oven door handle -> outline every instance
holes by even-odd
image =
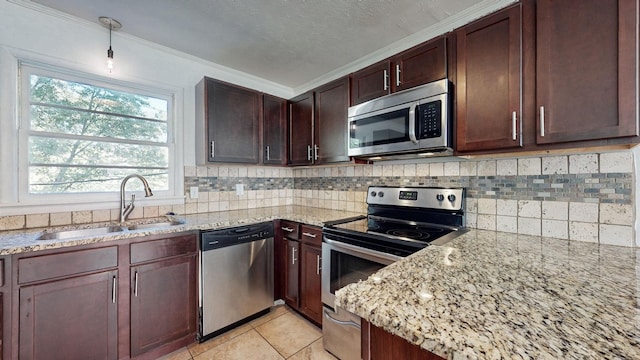
[[[358,329],[361,329],[361,326],[358,324],[354,322],[350,321],[344,321],[338,320],[332,317],[325,311],[324,312],[324,317],[328,320],[337,324],[344,326],[350,326],[354,327]]]
[[[390,254],[383,253],[360,247],[329,239],[325,236],[323,241],[335,248],[348,251],[348,254],[354,255],[355,254],[364,254],[378,259],[385,260],[382,264],[389,265],[394,262],[403,259],[402,257]]]

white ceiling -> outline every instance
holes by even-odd
[[[32,0],[30,1],[98,24],[98,16],[107,16],[122,22],[121,32],[292,88],[299,88],[331,73],[347,72],[350,67],[374,62],[387,56],[382,50],[395,51],[428,39],[504,5],[511,0],[199,0]]]

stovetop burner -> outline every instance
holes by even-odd
[[[386,234],[390,235],[395,236],[417,240],[426,240],[431,236],[427,233],[424,233],[416,230],[408,229],[391,229],[386,231]]]

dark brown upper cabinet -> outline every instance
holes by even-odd
[[[196,127],[197,163],[202,164],[209,162],[243,163],[256,164],[260,163],[260,133],[261,93],[206,77],[196,86],[196,112],[197,116]]]
[[[347,122],[349,102],[349,79],[346,77],[320,87],[315,90],[315,109],[314,126],[315,150],[317,155],[314,159],[315,163],[323,163],[344,162],[349,160],[347,153],[347,135]]]
[[[356,105],[391,93],[390,80],[391,64],[390,60],[386,60],[358,71],[352,74],[351,99],[351,106]]]
[[[347,148],[347,115],[349,100],[349,79],[345,77],[322,86],[314,90],[298,96],[289,101],[289,123],[290,129],[289,146],[290,150],[289,165],[306,165],[348,161]]]
[[[262,134],[263,164],[284,165],[287,163],[287,100],[265,94],[263,97],[263,130]]]
[[[636,110],[638,95],[636,87],[638,50],[637,39],[638,2],[630,0],[583,0],[563,1],[540,0],[527,3],[535,5],[536,37],[536,140],[538,144],[546,144],[634,136],[638,134],[637,114]]]
[[[407,89],[434,81],[443,79],[447,76],[446,57],[446,40],[444,35],[435,39],[419,45],[400,54],[392,59],[392,90],[393,92]]]
[[[521,6],[517,5],[491,15],[461,28],[456,31],[457,45],[456,128],[456,150],[462,152],[466,151],[489,150],[515,148],[522,146],[521,120],[522,116],[521,28]]]
[[[389,59],[382,61],[352,74],[351,105],[355,105],[394,92],[403,90],[445,78],[447,75],[446,42],[444,35],[403,52]]]
[[[294,165],[304,165],[313,163],[314,150],[313,145],[313,128],[314,106],[314,93],[311,91],[289,100],[289,127],[290,131],[289,144],[289,164]]]

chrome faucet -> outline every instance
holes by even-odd
[[[135,194],[131,194],[131,202],[125,206],[125,187],[126,183],[130,178],[135,177],[139,178],[143,184],[145,193],[145,197],[153,196],[153,194],[146,179],[142,176],[137,174],[132,174],[127,176],[122,180],[120,188],[120,215],[119,220],[121,223],[125,221],[128,216],[134,209]]]

